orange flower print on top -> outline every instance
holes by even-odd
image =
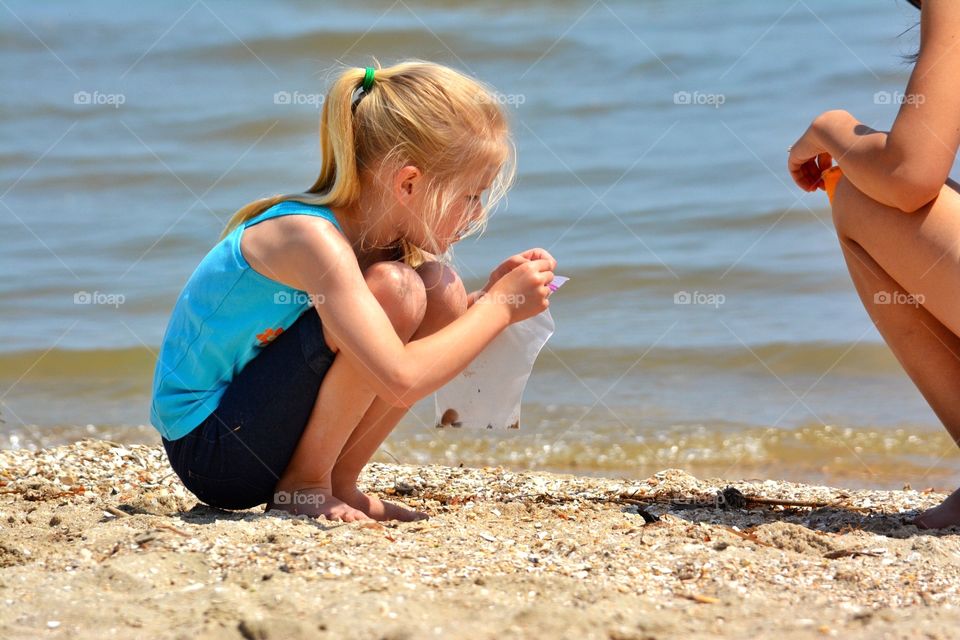
[[[269,328],[256,336],[261,347],[265,346],[271,342],[284,332],[282,326],[275,329]]]

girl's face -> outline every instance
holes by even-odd
[[[402,206],[405,211],[408,224],[401,225],[408,241],[415,245],[435,254],[443,254],[466,233],[472,225],[478,222],[483,213],[482,195],[489,187],[499,170],[499,166],[470,173],[462,179],[458,180],[447,197],[452,198],[445,215],[433,229],[433,239],[428,236],[416,219],[423,212],[425,207],[431,206],[430,199],[423,188],[417,190],[415,185],[411,193],[401,192]],[[420,184],[426,181],[418,180]]]
[[[459,241],[471,228],[475,224],[479,222],[483,214],[484,205],[482,197],[488,191],[500,168],[496,167],[488,167],[472,173],[462,183],[464,188],[454,189],[454,201],[451,205],[446,216],[440,223],[436,231],[438,241],[444,245],[443,251],[447,250],[449,246]]]
[[[444,246],[441,251],[446,251],[451,245],[459,241],[468,231],[470,227],[478,221],[483,212],[482,195],[486,189],[482,187],[475,187],[464,192],[457,192],[445,218],[441,221],[436,230],[436,241]]]

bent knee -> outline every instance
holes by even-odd
[[[432,332],[448,324],[467,311],[467,293],[461,278],[455,270],[449,266],[435,261],[428,261],[416,269],[424,284],[427,301],[426,315],[424,322]]]
[[[875,210],[879,204],[861,191],[846,177],[842,177],[836,187],[832,203],[832,216],[835,229],[841,240],[855,240],[870,213]]]
[[[389,317],[399,337],[405,341],[409,340],[422,321],[426,310],[427,300],[423,281],[415,270],[402,262],[387,261],[374,263],[364,271],[364,277],[368,286]]]

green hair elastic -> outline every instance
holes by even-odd
[[[375,69],[372,67],[366,67],[363,81],[362,88],[364,92],[368,92],[371,88],[373,86],[374,80]]]

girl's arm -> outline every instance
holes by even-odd
[[[390,320],[368,287],[352,249],[338,231],[328,224],[303,224],[301,233],[291,234],[283,249],[276,252],[271,266],[277,273],[296,274],[295,280],[299,288],[313,294],[325,331],[333,336],[340,349],[338,356],[346,357],[357,370],[368,372],[369,384],[381,398],[397,406],[407,407],[441,387],[466,367],[496,335],[512,322],[535,315],[548,307],[546,284],[553,279],[552,263],[546,260],[530,261],[508,276],[500,287],[504,293],[524,293],[522,304],[509,304],[516,296],[488,295],[445,328],[421,339],[404,344],[397,335]]]
[[[468,308],[472,306],[475,302],[490,291],[497,281],[505,275],[509,273],[516,267],[528,261],[544,259],[549,260],[553,266],[557,263],[549,252],[540,248],[534,248],[509,257],[499,264],[490,274],[487,283],[480,289],[468,294],[467,303]]]
[[[814,190],[819,186],[820,172],[829,165],[830,158],[817,157],[826,153],[842,167],[845,176],[862,192],[881,203],[909,212],[914,211],[936,198],[947,179],[960,145],[960,87],[955,79],[960,65],[960,3],[953,0],[925,0],[921,14],[921,43],[919,57],[909,80],[898,115],[890,132],[875,131],[844,111],[828,111],[817,118],[791,151],[790,168],[794,178],[803,189]]]

